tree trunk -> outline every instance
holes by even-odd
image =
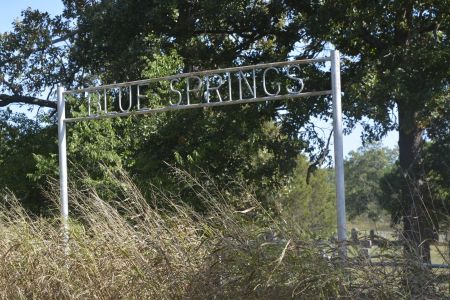
[[[401,183],[402,210],[405,244],[405,253],[408,258],[424,263],[431,263],[430,250],[430,241],[432,238],[432,223],[427,214],[426,205],[426,201],[422,192],[423,188],[423,173],[421,170],[421,149],[423,141],[423,130],[419,125],[417,121],[418,112],[406,104],[398,104],[399,120],[399,156],[402,178]]]

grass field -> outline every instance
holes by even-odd
[[[393,228],[386,217],[378,222],[374,222],[363,217],[359,217],[354,220],[348,222],[347,226],[349,234],[353,228],[357,229],[359,237],[363,239],[368,239],[371,230],[374,230],[376,235],[391,241],[396,241],[401,234],[401,226],[398,225]],[[433,243],[431,246],[431,262],[434,264],[449,264],[449,244],[444,235],[440,235],[439,242]],[[381,254],[382,250],[375,246],[368,250],[371,256],[376,256]],[[402,253],[402,249],[400,248],[394,252],[399,255]]]
[[[206,213],[199,214],[175,196],[158,191],[153,194],[154,199],[145,199],[127,176],[120,176],[117,181],[128,197],[116,201],[103,201],[94,190],[73,189],[71,195],[70,241],[68,245],[64,244],[59,219],[30,216],[13,195],[6,192],[0,198],[0,299],[293,299],[409,299],[413,297],[441,299],[450,297],[447,283],[442,285],[439,274],[399,259],[397,267],[373,267],[356,258],[346,263],[327,255],[336,251],[333,245],[320,243],[275,215],[265,210],[250,193],[245,200],[249,209],[239,210],[229,204],[235,201],[219,191],[206,190],[199,186],[194,187],[207,205]]]

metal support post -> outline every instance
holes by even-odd
[[[57,100],[58,122],[58,137],[59,159],[60,185],[60,201],[61,219],[63,226],[63,239],[67,249],[67,245],[69,237],[68,229],[68,186],[67,163],[66,140],[65,108],[65,102],[63,93],[65,88],[58,86],[57,91]]]
[[[346,239],[347,241],[346,224],[345,193],[344,184],[344,167],[343,144],[343,133],[342,116],[341,95],[340,66],[340,55],[338,50],[332,50],[330,54],[331,60],[331,73],[332,89],[333,111],[334,144],[335,173],[336,175],[336,201],[337,221],[337,225],[339,254],[343,260],[347,255]]]

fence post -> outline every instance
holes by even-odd
[[[67,247],[69,236],[68,229],[68,187],[67,164],[66,136],[65,111],[64,88],[58,85],[57,92],[57,100],[58,122],[58,137],[59,159],[60,192],[60,203],[61,219],[63,226],[63,241],[65,245],[67,251]]]
[[[447,243],[447,247],[449,247],[447,249],[449,257],[450,257],[450,239]],[[449,284],[450,286],[450,283]]]
[[[341,94],[340,65],[340,55],[338,50],[331,50],[330,56],[331,60],[331,72],[332,90],[333,112],[334,148],[335,173],[336,175],[336,199],[337,221],[338,242],[339,254],[342,259],[346,259],[347,255],[346,239],[347,241],[346,225],[345,192],[344,185],[344,170],[343,147],[343,134],[342,117]]]

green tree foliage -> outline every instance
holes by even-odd
[[[381,211],[380,203],[383,195],[380,185],[382,178],[395,167],[395,161],[398,155],[397,151],[382,147],[380,144],[375,143],[361,147],[356,151],[350,152],[344,163],[346,180],[345,185],[346,191],[347,215],[351,219],[367,212],[368,217],[375,221],[379,218]]]
[[[207,177],[212,176],[214,181],[222,183],[233,191],[233,182],[251,186],[256,190],[262,201],[273,188],[277,188],[281,186],[284,176],[288,174],[295,165],[295,157],[302,145],[299,140],[290,138],[283,132],[281,127],[272,120],[261,116],[260,109],[256,109],[250,105],[242,107],[230,107],[215,109],[207,109],[184,112],[167,113],[153,118],[136,119],[137,128],[153,128],[143,135],[139,133],[134,135],[139,142],[138,148],[133,157],[136,161],[132,171],[145,181],[164,186],[172,190],[191,193],[191,189],[184,187],[177,181],[173,182],[174,178],[167,176],[168,169],[166,164],[180,167],[199,177],[203,177],[206,187],[209,181]],[[173,52],[167,56],[158,55],[152,60],[144,71],[144,76],[149,78],[171,74],[184,66],[180,56]],[[163,98],[168,96],[167,89],[157,91],[155,96],[154,91],[150,91],[151,102],[157,103]],[[184,194],[186,199],[194,196]]]
[[[335,195],[334,178],[332,169],[317,169],[309,180],[309,185],[306,180],[309,165],[305,156],[299,156],[293,176],[281,191],[277,199],[278,204],[283,218],[300,234],[306,234],[318,237],[327,238],[335,231],[336,225],[336,218]]]
[[[424,180],[423,163],[423,145],[425,133],[433,127],[433,123],[445,125],[444,119],[448,118],[443,112],[444,106],[449,100],[450,56],[450,18],[450,6],[448,0],[416,1],[373,1],[348,0],[344,1],[319,1],[306,7],[304,1],[289,1],[298,14],[302,14],[305,19],[306,30],[312,38],[312,44],[332,43],[349,58],[344,64],[343,87],[345,94],[344,108],[347,115],[359,119],[365,116],[375,121],[372,126],[370,121],[365,126],[368,139],[383,136],[389,129],[399,128],[399,164],[402,181],[400,185],[401,213],[406,238],[410,241],[411,252],[419,251],[425,260],[429,262],[429,251],[430,225],[427,214],[430,203],[423,197],[425,193],[420,182]],[[398,120],[393,119],[390,113],[394,108],[398,108]]]
[[[410,183],[403,179],[401,185],[402,218],[407,238],[427,256],[427,233],[422,230],[431,227],[424,220],[429,201],[419,201],[424,193],[419,184],[424,179],[423,138],[427,132],[432,139],[437,124],[446,125],[444,112],[449,90],[449,0],[411,1],[386,1],[370,2],[359,0],[331,1],[227,1],[144,1],[106,0],[102,1],[64,0],[65,10],[62,16],[51,18],[45,13],[27,10],[12,32],[0,35],[0,107],[15,103],[25,103],[55,108],[55,102],[35,97],[47,88],[53,90],[58,83],[70,88],[106,82],[140,79],[153,55],[169,55],[173,49],[182,57],[184,71],[287,59],[293,53],[300,58],[316,56],[332,43],[348,57],[343,66],[344,109],[350,126],[364,117],[372,119],[375,123],[366,123],[366,138],[378,138],[394,127],[399,129],[399,163],[403,178],[410,178],[417,191],[410,194]],[[284,103],[256,105],[239,109],[197,112],[184,123],[174,124],[188,132],[195,132],[202,128],[216,128],[220,120],[235,120],[240,137],[230,137],[229,143],[240,142],[248,145],[229,146],[225,157],[232,157],[231,152],[242,146],[252,150],[250,160],[260,151],[264,152],[264,143],[253,143],[252,138],[270,122],[277,121],[282,139],[287,138],[289,149],[295,148],[303,136],[301,130],[309,121],[311,115],[327,118],[330,114],[329,97],[320,97],[311,101],[291,101]],[[173,139],[167,153],[178,153],[183,162],[190,158],[194,162],[197,154],[204,160],[213,163],[214,147],[200,149],[189,144],[185,149]],[[303,75],[314,89],[330,88],[322,67],[302,68]],[[288,157],[288,162],[299,153],[284,154],[285,146],[273,149],[273,157]],[[433,153],[444,153],[448,144],[435,142]],[[398,108],[398,123],[391,118],[392,110]],[[424,203],[418,210],[412,203]],[[314,133],[308,132],[307,137],[315,137]],[[205,143],[200,137],[195,143]],[[252,165],[248,162],[240,164],[244,166]],[[223,132],[211,130],[217,135]]]
[[[203,207],[189,186],[180,182],[178,177],[170,175],[172,165],[182,168],[204,181],[205,188],[213,182],[218,182],[231,191],[240,192],[243,184],[254,189],[265,204],[269,205],[267,195],[280,187],[295,164],[294,158],[302,146],[299,140],[291,140],[281,130],[281,126],[272,121],[258,118],[258,111],[247,105],[244,109],[238,108],[210,109],[154,115],[143,117],[120,118],[73,124],[68,125],[68,156],[70,163],[70,181],[78,180],[80,171],[89,175],[82,184],[96,187],[98,191],[111,192],[110,172],[124,168],[134,175],[142,187],[144,192],[150,187],[157,186],[182,195],[184,200],[199,208]],[[175,73],[183,67],[182,59],[173,51],[170,55],[154,55],[153,59],[147,59],[148,66],[144,71],[144,77],[158,77]],[[48,176],[58,175],[50,166],[57,167],[57,157],[53,154],[35,156],[37,168],[32,177],[42,182]],[[167,89],[163,87],[148,92],[152,105],[158,105],[167,95]],[[69,98],[70,109],[68,113],[74,116],[85,113],[85,109]],[[113,197],[109,194],[102,196]]]
[[[426,205],[427,211],[427,216],[426,220],[429,224],[429,235],[433,235],[433,240],[438,231],[444,231],[448,230],[450,209],[450,191],[449,170],[450,162],[447,149],[449,149],[450,145],[447,138],[440,138],[436,140],[426,142],[423,149],[423,155],[422,168],[423,176],[421,180],[416,182],[409,177],[405,177],[397,162],[390,172],[384,175],[381,181],[381,190],[382,194],[380,204],[391,213],[392,220],[397,224],[402,217],[402,209],[404,205],[402,194],[402,184],[407,183],[408,187],[408,192],[411,194],[421,192],[418,196],[419,204]]]
[[[30,202],[26,202],[27,208],[37,211],[44,211],[47,203],[43,203],[42,191],[41,189],[45,182],[33,176],[37,169],[36,161],[33,155],[42,155],[55,152],[57,148],[56,143],[47,141],[55,141],[54,136],[57,132],[52,128],[43,128],[39,120],[30,120],[24,113],[13,113],[10,109],[0,111],[0,190],[7,188],[13,191],[23,199],[35,199],[36,201]],[[56,172],[56,165],[51,165],[52,172]]]
[[[264,4],[259,2],[234,0],[228,1],[185,1],[171,0],[162,2],[141,0],[129,1],[124,0],[96,2],[65,0],[65,16],[76,19],[78,36],[75,41],[79,47],[74,49],[74,59],[78,65],[86,65],[96,74],[103,73],[106,64],[108,75],[114,76],[108,80],[130,80],[139,78],[145,58],[156,52],[176,49],[182,58],[187,70],[200,67],[222,67],[229,66],[233,63],[246,64],[267,60],[284,59],[292,49],[293,45],[300,37],[300,24],[291,21],[287,22],[287,18],[295,19],[281,2],[277,1]]]
[[[12,48],[24,54],[0,65],[5,76],[2,88],[7,94],[0,95],[0,105],[7,105],[12,102],[33,103],[53,108],[54,102],[33,97],[43,89],[32,84],[16,93],[10,86],[22,86],[34,73],[30,72],[35,55],[54,64],[38,65],[40,75],[56,71],[57,75],[39,79],[53,89],[58,82],[69,88],[104,82],[130,80],[171,74],[185,71],[287,58],[299,33],[298,24],[287,22],[287,14],[281,4],[265,5],[248,1],[234,1],[229,3],[168,1],[164,3],[143,1],[64,1],[66,8],[63,15],[52,20],[45,14],[30,10],[26,11],[12,33],[4,33],[0,49],[0,55],[11,56]],[[158,184],[178,190],[182,187],[176,182],[171,182],[166,163],[180,165],[194,172],[207,172],[222,182],[236,180],[255,186],[261,195],[282,184],[282,179],[292,171],[295,158],[303,146],[298,131],[309,118],[308,112],[316,108],[317,104],[306,101],[297,105],[295,124],[287,117],[285,103],[253,105],[243,107],[168,114],[155,117],[117,121],[107,121],[97,124],[80,124],[69,130],[69,159],[81,165],[98,181],[104,180],[104,172],[96,166],[98,162],[115,167],[121,165],[140,177],[143,184]],[[14,77],[12,71],[21,60],[23,77]],[[60,53],[57,59],[46,53],[52,51]],[[32,33],[33,29],[46,38],[42,40]],[[47,49],[45,53],[34,53],[39,48]],[[28,39],[27,44],[20,43],[18,39]],[[74,104],[69,113],[75,114]],[[153,98],[153,105],[161,100]]]
[[[450,117],[443,118],[439,115],[450,116],[450,100],[444,96],[436,102],[443,104],[438,105],[439,109],[432,118],[431,126],[428,130],[428,135],[430,139],[425,146],[424,168],[426,176],[426,189],[429,191],[428,194],[433,202],[432,207],[433,213],[440,222],[444,221],[448,224],[448,217],[450,214],[450,157],[449,153],[450,145]]]

